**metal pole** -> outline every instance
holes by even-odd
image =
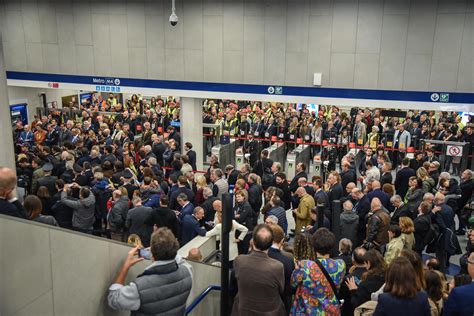
[[[317,207],[317,225],[318,229],[322,227],[324,227],[324,214],[325,208],[324,204],[318,204]]]
[[[229,267],[229,234],[231,230],[232,222],[232,201],[231,197],[229,193],[222,194],[222,224],[221,247],[222,254],[221,275],[221,288],[220,307],[221,315],[229,315]]]
[[[341,239],[340,238],[340,221],[341,205],[341,201],[339,200],[336,200],[332,201],[331,222],[331,230],[335,235],[337,240]]]

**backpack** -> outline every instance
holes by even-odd
[[[457,255],[462,253],[460,245],[456,235],[451,229],[447,228],[446,227],[446,231],[444,235],[445,247],[445,249],[448,255]]]
[[[425,234],[424,245],[428,246],[426,251],[429,253],[436,252],[437,242],[440,236],[440,230],[438,225],[430,222],[430,228],[426,235]]]
[[[271,185],[274,179],[274,176],[270,168],[266,167],[264,167],[263,163],[260,159],[260,163],[262,164],[262,168],[263,172],[261,179],[262,181],[262,185],[266,187]]]

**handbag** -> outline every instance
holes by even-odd
[[[322,272],[329,283],[334,294],[337,300],[339,305],[341,305],[341,302],[338,296],[338,292],[335,284],[334,283],[334,282],[325,268],[319,260],[316,257],[315,262],[317,264],[321,271]]]

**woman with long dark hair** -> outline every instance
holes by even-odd
[[[416,278],[416,272],[409,260],[404,257],[398,257],[393,260],[388,269],[386,275],[386,282],[384,288],[384,293],[379,296],[378,303],[373,315],[375,316],[384,315],[390,316],[392,315],[397,316],[401,315],[408,316],[430,316],[431,314],[427,293],[418,289],[417,282],[413,282]]]
[[[365,254],[364,259],[368,270],[362,277],[361,283],[358,286],[354,278],[349,278],[346,282],[351,294],[351,305],[355,308],[370,300],[371,300],[371,293],[375,292],[381,288],[385,281],[384,277],[386,268],[386,264],[382,255],[377,250],[371,249]]]

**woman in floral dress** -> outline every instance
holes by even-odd
[[[326,315],[324,316],[340,315],[340,304],[330,284],[316,262],[311,260],[301,260],[291,276],[291,286],[296,289],[296,293],[291,311],[291,315]],[[345,272],[345,264],[343,260],[339,259],[336,260],[329,258],[330,251],[336,246],[336,239],[333,233],[325,228],[320,228],[312,235],[312,243],[317,258],[314,260],[319,260],[330,276],[337,288],[339,288]]]

